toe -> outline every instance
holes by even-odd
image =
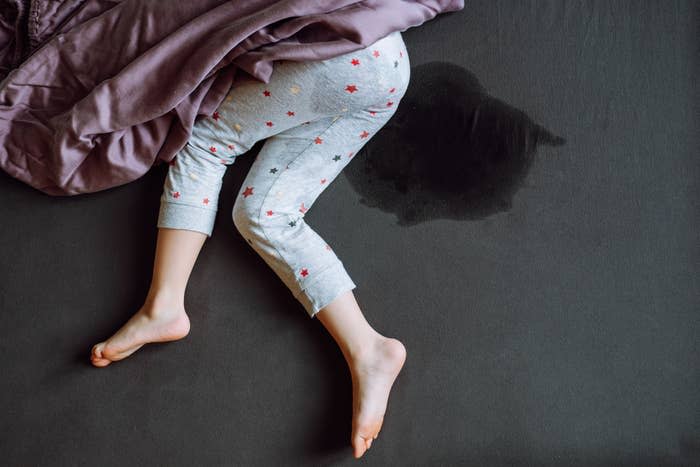
[[[110,360],[102,358],[92,358],[91,361],[93,365],[99,367],[103,367],[108,365],[112,362]]]
[[[375,422],[362,426],[356,427],[352,437],[355,456],[357,458],[361,457],[365,451],[369,449],[372,443],[373,439],[376,439],[383,423],[384,417],[382,416]]]
[[[94,358],[98,358],[98,359],[102,358],[102,349],[104,345],[104,343],[98,343],[93,346],[92,351],[92,357]]]
[[[103,342],[93,346],[90,357],[91,361],[94,366],[103,367],[109,365],[112,361],[104,357],[103,352],[104,344]]]
[[[96,362],[95,366],[100,367],[105,367],[112,363],[111,362],[110,360],[103,359],[105,360],[99,361],[101,362]]]
[[[354,438],[353,446],[354,448],[354,456],[355,458],[359,458],[363,455],[366,450],[365,440],[362,437],[358,436]]]

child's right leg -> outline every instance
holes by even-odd
[[[353,409],[351,443],[356,458],[361,457],[370,446],[382,427],[391,388],[406,360],[406,349],[398,339],[383,336],[368,323],[353,294],[355,284],[331,247],[304,221],[305,213],[313,206],[315,201],[370,138],[377,134],[393,115],[408,85],[410,68],[400,35],[394,35],[363,51],[321,63],[305,65],[310,72],[300,74],[301,89],[313,89],[309,96],[301,92],[301,98],[313,102],[312,109],[322,115],[302,125],[288,129],[270,137],[260,151],[240,189],[233,210],[234,224],[251,246],[273,270],[303,306],[310,317],[317,317],[338,343],[351,372],[353,389]],[[275,95],[285,96],[285,90],[291,87],[286,73],[266,86]],[[281,110],[273,108],[260,109],[261,116],[272,120]],[[296,69],[296,65],[289,65],[288,70]],[[243,99],[239,107],[249,102]]]

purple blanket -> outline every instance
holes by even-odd
[[[94,192],[122,185],[143,176],[157,161],[170,161],[187,142],[197,115],[210,115],[218,107],[235,81],[238,68],[267,84],[276,60],[322,60],[363,48],[388,34],[420,25],[439,14],[463,9],[464,0],[338,0],[334,1],[208,0],[0,0],[0,166],[10,175],[49,195],[72,195]]]

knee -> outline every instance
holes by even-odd
[[[260,205],[247,202],[244,198],[239,198],[234,204],[232,212],[233,223],[240,234],[248,240],[264,239],[269,242],[282,241],[282,238],[286,237],[285,231],[297,231],[304,227],[304,222],[303,215],[294,215],[279,205],[275,208],[271,209],[265,205]]]
[[[237,199],[233,206],[232,217],[234,225],[240,234],[247,238],[251,236],[254,232],[253,226],[259,217],[259,209],[253,209],[246,203],[239,199]]]
[[[276,220],[267,215],[264,205],[260,205],[247,201],[240,197],[234,204],[232,211],[232,217],[234,225],[240,234],[248,239],[259,238],[271,233],[270,230],[278,227]]]

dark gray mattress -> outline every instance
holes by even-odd
[[[695,1],[469,1],[464,9],[403,33],[413,68],[411,86],[394,119],[365,148],[307,214],[306,219],[334,248],[358,286],[355,295],[370,323],[383,334],[401,339],[409,350],[405,367],[394,385],[382,432],[359,463],[381,466],[700,466],[700,207],[700,173],[697,88],[699,3]],[[318,320],[311,321],[287,289],[237,232],[231,218],[233,199],[262,142],[227,170],[214,235],[204,246],[189,283],[185,304],[193,327],[185,340],[146,346],[131,357],[101,370],[90,366],[90,347],[114,333],[143,303],[151,279],[159,201],[167,166],[157,167],[134,183],[98,193],[68,198],[47,196],[2,173],[0,177],[0,454],[3,466],[356,465],[350,449],[351,379],[341,352]],[[459,130],[471,121],[469,137]]]

